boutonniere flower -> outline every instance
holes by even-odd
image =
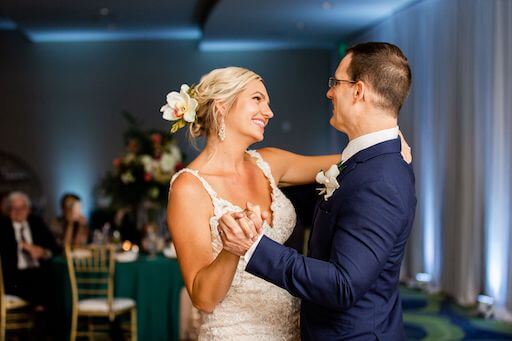
[[[196,111],[198,104],[197,100],[193,98],[194,94],[194,89],[183,83],[179,93],[174,91],[169,93],[166,99],[167,103],[161,107],[160,111],[163,113],[163,119],[171,121],[178,121],[171,126],[171,133],[174,133],[187,124],[195,121]]]
[[[326,172],[320,171],[316,176],[316,181],[320,184],[324,185],[324,188],[318,188],[319,192],[319,195],[324,195],[324,200],[329,200],[327,199],[331,197],[335,190],[339,188],[338,182],[336,178],[340,173],[340,171],[337,164],[333,164]]]

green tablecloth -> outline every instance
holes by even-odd
[[[137,261],[125,263],[116,263],[115,280],[115,296],[135,299],[137,306],[138,330],[138,339],[146,341],[175,340],[179,340],[179,302],[180,292],[183,286],[183,282],[177,261],[160,256],[152,258],[144,256],[140,256]],[[64,311],[69,318],[71,311],[71,298],[69,281],[64,257],[58,257],[53,260],[56,287],[61,283],[60,289],[55,288],[60,292],[61,305],[65,307]],[[61,289],[65,286],[65,290]]]

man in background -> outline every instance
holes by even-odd
[[[8,217],[1,218],[0,225],[0,253],[2,264],[4,283],[6,293],[18,296],[28,301],[34,308],[35,312],[41,316],[41,327],[44,327],[44,322],[50,299],[52,296],[51,277],[48,261],[52,256],[60,251],[48,227],[41,218],[31,214],[31,202],[28,196],[22,192],[12,192],[7,198],[7,207]]]

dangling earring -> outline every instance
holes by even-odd
[[[221,116],[221,119],[218,134],[218,138],[219,136],[220,141],[224,141],[225,137],[225,125],[224,116]]]

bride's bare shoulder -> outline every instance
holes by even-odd
[[[284,170],[287,162],[287,159],[290,153],[282,149],[271,147],[262,148],[256,151],[260,154],[264,161],[268,163],[273,173],[274,177],[280,177]]]
[[[292,153],[282,149],[273,147],[264,147],[266,148],[257,149],[257,151],[262,157],[265,161],[270,162],[282,161],[283,158],[285,158]]]
[[[171,186],[169,193],[169,205],[176,201],[181,203],[185,201],[190,205],[192,203],[201,203],[204,201],[210,201],[209,196],[200,180],[195,175],[188,171],[182,171],[175,179]]]

